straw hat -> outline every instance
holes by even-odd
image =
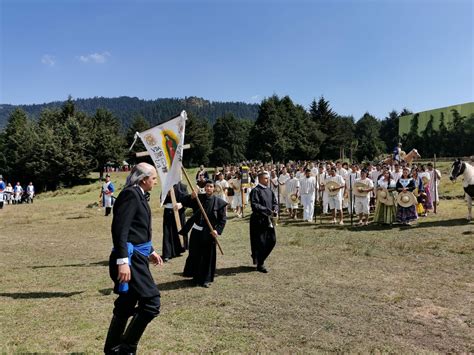
[[[358,182],[355,182],[353,190],[354,191],[354,195],[362,197],[367,197],[368,192],[364,191],[370,187],[360,181],[356,181]]]
[[[397,197],[397,203],[402,207],[406,207],[404,208],[410,207],[416,204],[417,202],[417,200],[415,196],[412,192],[407,191],[403,191],[399,193]]]
[[[290,200],[294,203],[298,202],[298,196],[295,194],[291,194],[290,196]]]
[[[328,181],[325,185],[329,195],[332,196],[334,196],[338,194],[340,185],[337,182],[333,181]]]
[[[389,193],[387,189],[382,189],[377,192],[377,200],[384,204],[388,206],[390,206],[394,205],[394,201],[393,196]]]

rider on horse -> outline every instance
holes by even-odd
[[[401,148],[402,144],[400,143],[398,143],[396,147],[393,150],[393,161],[398,161],[400,164],[401,158]]]

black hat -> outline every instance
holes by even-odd
[[[209,184],[215,185],[213,184],[215,184],[214,180],[210,179],[206,179],[206,185]]]

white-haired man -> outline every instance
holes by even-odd
[[[135,353],[140,339],[150,321],[160,313],[160,293],[154,281],[149,268],[149,261],[158,266],[162,264],[162,259],[153,248],[151,244],[152,232],[150,207],[148,203],[149,193],[157,182],[157,171],[152,165],[145,163],[139,163],[132,170],[127,179],[126,187],[118,196],[113,208],[112,237],[114,246],[109,261],[109,271],[114,284],[114,292],[119,295],[115,302],[113,313],[104,348],[105,354],[120,353]],[[127,322],[129,317],[133,317],[127,328]]]

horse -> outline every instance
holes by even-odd
[[[474,197],[474,167],[458,158],[457,160],[453,162],[451,169],[450,178],[451,181],[455,182],[457,178],[461,175],[463,175],[463,186],[465,193],[467,203],[468,207],[468,214],[467,219],[468,221],[472,220],[472,201]]]
[[[421,155],[419,154],[417,149],[413,149],[407,154],[403,151],[401,151],[400,155],[400,159],[405,161],[407,164],[411,164],[415,159],[417,159],[421,158]],[[381,161],[384,164],[391,165],[394,163],[393,158],[393,154]]]

